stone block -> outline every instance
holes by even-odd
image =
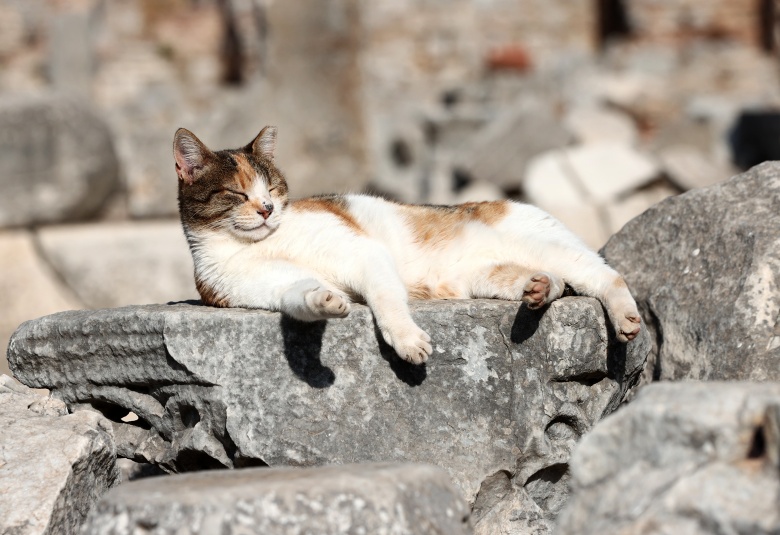
[[[618,111],[592,106],[578,106],[568,112],[564,119],[564,124],[578,143],[585,144],[606,142],[621,143],[632,146],[638,141],[638,131],[632,119],[628,116]]]
[[[159,221],[157,222],[111,223],[92,225],[50,227],[39,230],[39,239],[42,253],[54,268],[86,305],[93,308],[197,299],[198,295],[194,285],[192,258],[179,221]]]
[[[119,482],[119,474],[115,465],[115,451],[110,422],[95,412],[85,411],[69,414],[63,402],[34,393],[5,375],[0,375],[0,496],[0,533],[18,535],[49,535],[77,533],[94,503],[107,490]]]
[[[96,507],[83,530],[83,535],[130,535],[153,528],[155,534],[162,535],[242,533],[264,535],[286,535],[315,533],[325,535],[350,533],[380,535],[402,534],[417,535],[465,535],[471,533],[468,507],[443,470],[430,465],[412,464],[353,464],[312,468],[248,468],[234,471],[216,470],[149,479],[125,484],[111,491]]]
[[[562,515],[556,533],[584,535],[608,533],[630,533],[639,535],[663,533],[698,535],[717,533],[774,534],[780,530],[780,515],[777,507],[780,489],[780,383],[706,383],[656,383],[642,388],[634,401],[617,413],[608,417],[583,438],[572,457],[571,472],[572,496]]]
[[[300,466],[362,462],[425,462],[444,467],[470,504],[480,495],[484,531],[500,516],[488,514],[496,507],[506,507],[502,490],[489,482],[504,472],[515,490],[507,499],[533,507],[528,516],[512,516],[511,529],[526,529],[532,519],[550,522],[568,493],[565,476],[569,454],[580,436],[604,415],[616,409],[641,372],[650,341],[644,334],[626,346],[615,341],[600,302],[590,298],[573,297],[556,300],[545,311],[530,311],[514,302],[482,300],[412,302],[413,319],[433,337],[434,352],[426,365],[415,366],[402,361],[379,337],[369,308],[356,304],[346,320],[300,323],[276,313],[186,305],[144,306],[57,314],[22,324],[10,342],[8,358],[16,376],[28,385],[50,388],[74,410],[87,407],[100,410],[113,419],[119,455],[177,472],[217,467]],[[130,410],[139,417],[134,423],[122,421]]]

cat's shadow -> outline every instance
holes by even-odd
[[[320,358],[322,346],[322,341],[327,321],[303,322],[282,314],[280,324],[284,347],[284,353],[291,371],[300,379],[313,388],[328,388],[335,382],[335,374],[332,369],[322,363]]]
[[[414,387],[419,386],[427,379],[427,368],[426,364],[415,365],[400,358],[393,348],[385,342],[377,325],[374,322],[374,330],[381,356],[385,360],[389,363],[391,370],[396,374],[397,378],[408,385]]]

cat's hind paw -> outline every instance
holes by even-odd
[[[345,318],[350,312],[350,304],[347,297],[336,292],[329,290],[322,289],[310,292],[306,296],[306,301],[312,313],[321,319],[338,318]]]
[[[641,330],[641,320],[638,313],[631,313],[626,315],[615,323],[616,331],[616,336],[619,341],[625,343],[634,339],[637,337]]]
[[[521,300],[527,304],[529,309],[538,309],[558,298],[562,295],[564,288],[564,284],[560,277],[544,272],[540,272],[533,275],[526,283],[523,289],[523,294]]]

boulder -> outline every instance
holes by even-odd
[[[583,438],[572,457],[571,468],[572,497],[560,517],[557,535],[577,534],[628,533],[637,535],[667,533],[698,535],[717,533],[761,535],[780,533],[780,512],[777,505],[780,500],[780,384],[776,383],[659,383],[643,387],[634,401],[602,422]]]
[[[780,379],[780,253],[780,164],[766,163],[716,186],[695,190],[659,203],[628,223],[607,243],[602,252],[608,262],[626,277],[654,340],[654,351],[645,377],[668,380],[692,379],[715,380],[776,380]]]
[[[0,533],[17,535],[52,535],[77,532],[95,502],[108,489],[118,483],[119,475],[115,465],[115,451],[110,422],[95,412],[85,411],[69,414],[64,402],[37,394],[5,375],[0,375],[0,483]]]
[[[77,100],[55,94],[45,94],[32,97],[4,98],[0,106],[0,153],[4,154],[0,162],[0,188],[4,192],[0,199],[0,226],[15,226],[81,220],[96,214],[119,184],[119,164],[114,149],[111,133],[103,120],[85,104]]]
[[[150,462],[172,472],[218,467],[299,466],[379,461],[433,463],[445,469],[468,501],[479,506],[477,533],[495,533],[496,523],[508,519],[512,533],[553,519],[567,494],[567,464],[571,451],[580,436],[619,405],[640,374],[651,341],[644,334],[626,346],[615,342],[600,303],[592,298],[570,297],[555,301],[543,312],[533,312],[514,302],[483,300],[413,302],[412,316],[433,338],[434,352],[426,366],[414,366],[403,361],[380,339],[368,307],[355,305],[348,319],[303,324],[272,312],[213,308],[184,304],[61,313],[24,323],[9,344],[9,362],[17,377],[28,385],[49,388],[72,409],[99,409],[113,420],[119,455],[141,462]],[[121,421],[131,411],[139,417],[134,423]],[[511,515],[490,514],[497,508]]]
[[[39,231],[38,235],[41,253],[87,306],[95,308],[185,300],[199,297],[193,281],[193,261],[179,221],[157,221],[153,222],[127,222],[49,227]]]
[[[132,482],[113,489],[96,507],[82,532],[86,535],[130,535],[152,529],[159,535],[178,535],[184,533],[249,533],[271,535],[359,533],[381,535],[401,533],[412,535],[465,535],[471,533],[468,507],[443,470],[429,465],[413,464],[355,464],[312,468],[249,468],[235,471],[213,470]]]
[[[580,105],[568,111],[564,119],[564,124],[578,143],[585,144],[607,142],[621,143],[630,146],[637,144],[639,134],[637,128],[632,119],[624,113],[604,107]]]

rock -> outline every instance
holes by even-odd
[[[606,142],[621,143],[631,146],[637,143],[638,137],[638,131],[632,119],[626,115],[617,111],[593,106],[578,106],[568,112],[563,123],[578,143],[585,144]]]
[[[569,133],[560,126],[559,121],[542,107],[536,107],[523,105],[508,110],[496,119],[489,123],[475,135],[470,147],[460,155],[459,165],[476,180],[490,182],[506,189],[516,188],[521,185],[529,160],[538,154],[567,145],[570,139]]]
[[[513,490],[507,499],[533,505],[535,520],[553,519],[567,492],[565,471],[575,441],[604,415],[614,411],[639,375],[650,343],[645,334],[626,346],[614,342],[599,301],[579,297],[559,299],[541,314],[512,302],[480,300],[411,303],[414,319],[433,336],[434,354],[424,367],[401,362],[389,346],[379,341],[370,310],[358,304],[345,320],[302,324],[276,313],[186,305],[144,306],[57,314],[22,324],[9,344],[9,361],[14,372],[25,384],[50,388],[73,409],[96,408],[113,419],[119,455],[141,462],[151,462],[170,471],[255,465],[298,466],[378,461],[433,463],[445,469],[470,503],[478,500],[485,522],[476,532],[490,533],[493,509],[505,507],[502,491],[494,495],[489,482],[503,473]],[[528,516],[514,514],[511,528],[520,531],[530,523]],[[130,410],[139,417],[133,424],[120,421]]]
[[[606,210],[610,235],[619,231],[625,224],[651,207],[669,197],[682,192],[665,181],[659,181],[629,194],[627,197],[619,199],[607,205]],[[605,244],[606,240],[601,245]]]
[[[252,533],[270,535],[317,533],[322,534],[362,533],[369,534],[470,534],[469,509],[443,470],[429,465],[399,464],[354,464],[312,468],[249,468],[237,471],[207,471],[129,483],[112,490],[98,505],[83,530],[84,535],[125,534],[130,535],[153,526],[155,534],[208,533]]]
[[[645,378],[671,380],[691,379],[714,380],[780,380],[780,314],[780,287],[780,219],[776,210],[780,203],[780,164],[766,163],[714,187],[695,190],[663,201],[630,222],[606,244],[602,252],[609,263],[627,279],[654,340],[654,351]]]
[[[0,107],[0,152],[4,155],[0,162],[0,186],[4,192],[0,199],[0,226],[15,226],[81,220],[94,215],[119,185],[119,166],[108,127],[91,109],[82,102],[54,94],[33,96],[4,98]]]
[[[777,507],[780,491],[780,383],[659,383],[643,387],[635,400],[620,411],[604,420],[584,437],[572,456],[571,471],[572,496],[560,518],[557,534],[561,535],[576,534],[629,533],[638,535],[664,533],[695,535],[722,533],[761,535],[780,532],[780,514]]]
[[[609,143],[605,142],[570,148],[565,150],[566,161],[571,173],[585,191],[587,198],[599,203],[611,201],[630,191],[648,184],[657,178],[660,172],[659,166],[646,155],[622,143]]]
[[[456,194],[455,203],[458,204],[470,202],[493,201],[505,200],[508,196],[499,188],[492,184],[484,182],[474,182],[469,184]]]
[[[184,300],[199,297],[194,285],[192,258],[179,221],[158,221],[160,222],[106,223],[98,225],[51,227],[39,231],[41,250],[52,266],[87,305],[94,308]]]
[[[60,283],[52,269],[36,253],[36,244],[34,235],[25,231],[0,231],[0,293],[3,297],[3,308],[0,317],[0,373],[9,373],[5,357],[7,342],[16,327],[24,321],[64,310],[83,308],[83,305],[69,289]]]
[[[20,535],[76,533],[93,505],[106,490],[119,482],[115,463],[115,451],[109,422],[95,412],[85,411],[68,414],[64,402],[36,394],[3,374],[0,378],[0,496],[0,533]]]
[[[663,170],[672,182],[684,191],[697,188],[708,187],[726,180],[729,176],[729,170],[714,163],[713,159],[691,146],[680,145],[667,148],[659,152],[659,159]]]

